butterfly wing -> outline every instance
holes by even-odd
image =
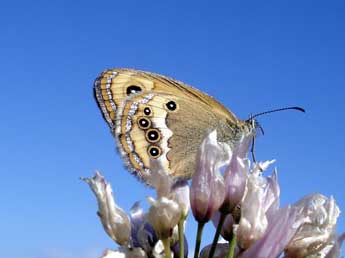
[[[220,141],[228,141],[235,136],[238,119],[229,111],[211,97],[185,84],[163,76],[135,70],[119,69],[104,71],[95,81],[95,95],[104,117],[108,123],[117,141],[120,152],[130,170],[136,174],[145,181],[150,175],[150,159],[157,159],[166,172],[176,178],[189,178],[194,171],[196,153],[202,141],[211,130],[217,129]]]

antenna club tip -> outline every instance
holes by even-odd
[[[300,107],[295,107],[293,108],[304,113],[306,113],[306,110],[304,108]]]

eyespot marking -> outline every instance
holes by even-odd
[[[176,102],[172,101],[168,101],[170,102],[166,103],[166,107],[169,109],[167,110],[174,111],[177,109],[177,106]]]
[[[151,115],[152,111],[150,107],[145,107],[144,110],[144,114],[147,116]]]
[[[138,124],[139,128],[144,129],[144,130],[150,128],[151,124],[151,121],[148,119],[144,117],[139,117],[137,121],[138,121]]]
[[[155,146],[150,146],[148,149],[148,153],[151,158],[158,158],[161,154],[161,149],[159,147]]]
[[[146,137],[147,141],[152,142],[150,143],[157,142],[161,139],[159,138],[161,138],[160,133],[157,129],[149,129],[146,133]]]
[[[138,92],[142,91],[141,87],[134,85],[130,85],[129,87],[128,85],[126,92],[127,96],[138,93]]]

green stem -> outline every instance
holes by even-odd
[[[223,213],[221,213],[220,219],[217,228],[216,233],[214,237],[210,252],[208,258],[213,258],[217,245],[221,231],[223,225],[227,214]]]
[[[170,239],[168,238],[164,239],[162,239],[162,240],[164,247],[165,254],[165,258],[171,258],[171,254],[170,243]]]
[[[184,258],[184,219],[181,219],[178,224],[179,240],[179,258]]]
[[[194,254],[194,258],[198,258],[199,256],[200,247],[201,243],[201,240],[203,228],[205,224],[204,222],[200,222],[199,221],[198,226],[196,241]]]
[[[233,233],[231,241],[229,245],[229,252],[227,256],[227,258],[232,258],[234,257],[234,253],[236,245],[236,235],[234,234]]]

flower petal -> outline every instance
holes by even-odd
[[[158,240],[153,228],[147,221],[146,219],[146,215],[143,210],[140,206],[139,202],[138,202],[133,205],[130,212],[131,226],[132,231],[131,232],[132,246],[135,247],[140,247],[146,251],[147,253],[151,252],[154,246]]]
[[[151,197],[147,198],[151,205],[150,209],[147,215],[147,219],[154,229],[156,233],[158,238],[162,240],[167,238],[171,236],[173,228],[176,226],[181,218],[181,211],[179,206],[176,202],[165,197],[162,197],[156,200]]]
[[[225,144],[221,144],[217,142],[217,134],[214,130],[203,142],[198,152],[196,164],[196,170],[192,178],[192,182],[190,194],[191,206],[194,216],[198,222],[205,222],[209,221],[215,211],[218,210],[224,199],[225,190],[223,177],[220,173],[219,168],[226,163],[229,155],[229,146]]]
[[[270,220],[266,231],[262,238],[258,240],[248,249],[243,253],[243,258],[278,258],[284,249],[296,232],[298,228],[295,224],[297,214],[297,210],[288,206],[287,208],[283,208],[278,211],[272,216]]]
[[[90,187],[96,196],[99,208],[98,213],[103,226],[108,235],[116,242],[121,245],[129,244],[131,228],[129,217],[121,208],[116,205],[113,195],[112,189],[110,184],[106,182],[103,176],[97,171],[93,178],[82,178],[83,181],[87,182]]]
[[[303,218],[304,222],[300,227],[292,240],[287,247],[285,252],[287,257],[293,257],[295,258],[304,257],[316,254],[328,246],[332,244],[336,223],[338,217],[340,213],[340,211],[333,198],[333,197],[328,198],[320,194],[314,194],[305,197],[295,204],[293,205],[298,211],[300,217]]]

